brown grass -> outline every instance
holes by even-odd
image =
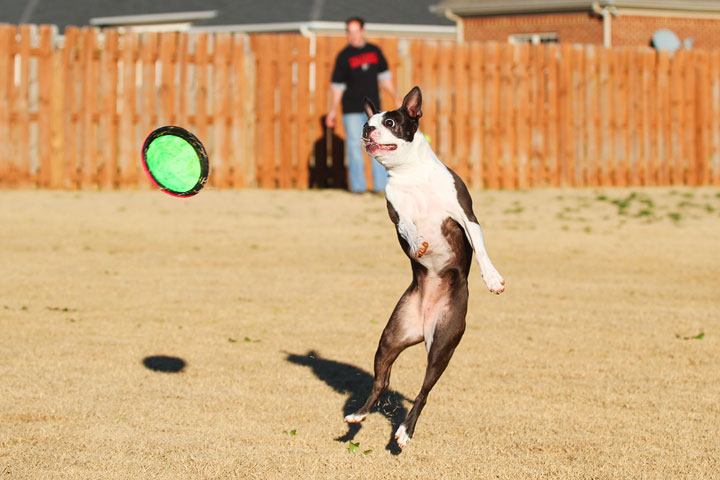
[[[399,357],[382,410],[371,414],[359,431],[349,431],[342,418],[366,393],[378,338],[391,309],[411,279],[408,262],[401,252],[381,198],[334,191],[206,191],[187,201],[152,191],[99,193],[0,191],[0,478],[24,479],[355,478],[720,478],[720,194],[718,189],[634,190],[541,190],[529,192],[472,192],[492,260],[507,280],[507,290],[500,298],[489,294],[473,264],[468,329],[447,371],[433,391],[411,442],[401,455],[394,455],[392,427],[407,411],[420,386],[425,363],[423,346],[414,347]],[[181,373],[160,373],[144,367],[143,359],[157,354],[179,357],[188,364]]]

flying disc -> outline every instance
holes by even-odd
[[[203,145],[192,133],[178,126],[163,126],[153,131],[145,140],[142,151],[142,159],[144,168],[152,181],[165,192],[171,195],[181,197],[188,197],[197,194],[203,187],[207,180],[209,167],[207,154]]]

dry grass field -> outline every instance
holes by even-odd
[[[382,198],[331,191],[204,191],[193,199],[175,199],[156,191],[106,192],[2,191],[0,204],[0,479],[105,479],[480,478],[625,479],[720,478],[720,189],[607,189],[472,192],[490,256],[507,281],[507,291],[498,298],[487,291],[475,263],[472,270],[468,329],[449,367],[432,392],[413,439],[399,455],[391,435],[420,389],[425,365],[423,345],[407,350],[395,365],[389,391],[361,428],[349,428],[341,419],[365,397],[371,380],[373,355],[385,321],[410,280],[409,262],[400,250]],[[159,371],[173,362],[151,360],[156,356],[176,357],[183,369],[177,373]]]

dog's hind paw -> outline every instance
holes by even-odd
[[[361,415],[363,414],[350,414],[345,417],[344,420],[347,423],[359,423],[363,421],[364,421],[367,416],[367,414]]]
[[[488,288],[491,293],[499,294],[503,292],[505,288],[505,282],[502,276],[494,268],[489,271],[483,272],[483,278]]]
[[[410,437],[407,433],[405,425],[401,424],[395,434],[395,438],[399,447],[404,449],[410,439]]]

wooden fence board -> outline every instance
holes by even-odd
[[[530,84],[529,85],[530,105],[528,134],[529,138],[529,174],[528,181],[530,186],[543,186],[543,159],[544,139],[543,130],[546,124],[545,113],[545,75],[544,71],[545,65],[545,49],[539,45],[533,45],[530,49],[530,62],[528,74]]]
[[[437,85],[438,81],[437,76],[438,46],[437,42],[423,42],[420,57],[422,61],[419,71],[420,77],[414,82],[414,85],[420,85],[423,93],[423,116],[420,127],[423,132],[430,137],[430,143],[433,148],[438,148],[438,133],[437,129],[438,121],[438,110],[437,106],[438,98]]]
[[[694,65],[697,59],[696,51],[687,51],[689,68],[685,70],[685,82],[686,89],[684,97],[685,101],[685,110],[686,114],[685,119],[683,140],[685,152],[685,161],[686,181],[688,185],[697,185],[698,181],[698,176],[696,160],[696,146],[695,136],[697,121],[697,114],[698,106],[696,101],[697,83],[697,72]]]
[[[95,55],[98,48],[98,30],[93,28],[84,28],[81,35],[82,84],[82,116],[81,120],[82,140],[80,151],[80,168],[81,172],[80,187],[84,189],[91,188],[96,188],[98,179],[97,124],[95,118],[98,108],[98,76],[99,70],[96,63]]]
[[[710,137],[711,141],[709,162],[711,167],[711,178],[708,182],[713,185],[720,185],[720,51],[714,51],[711,55],[710,75],[711,79],[710,91],[711,111]]]
[[[210,37],[205,33],[199,33],[196,38],[194,57],[195,60],[194,65],[195,83],[194,90],[194,132],[198,139],[205,144],[210,141],[209,132],[208,119],[210,82],[209,73],[210,68],[209,45]],[[211,185],[216,181],[214,178],[208,179]]]
[[[438,83],[434,93],[434,102],[436,105],[437,119],[436,126],[437,134],[436,146],[435,150],[439,157],[451,168],[457,168],[453,154],[453,143],[451,119],[453,115],[452,88],[452,76],[454,68],[452,52],[449,42],[441,42],[438,47],[438,70],[437,75],[438,79]]]
[[[234,34],[232,41],[232,51],[231,66],[232,82],[231,86],[232,108],[230,115],[231,144],[230,159],[230,166],[231,186],[235,188],[241,188],[247,185],[251,180],[244,167],[247,163],[251,165],[250,156],[245,150],[251,138],[248,134],[247,122],[254,122],[253,113],[246,108],[247,98],[247,92],[252,90],[246,77],[248,70],[247,65],[248,59],[245,54],[246,38],[240,34]]]
[[[310,93],[310,39],[304,36],[298,38],[297,47],[298,52],[297,63],[297,134],[298,154],[297,165],[295,173],[296,183],[297,188],[304,189],[309,187],[309,174],[312,140],[310,134],[313,120],[310,109],[311,104]]]
[[[656,70],[657,80],[657,97],[658,101],[657,105],[658,111],[657,117],[658,123],[658,133],[656,149],[657,155],[657,171],[656,180],[658,185],[669,185],[670,181],[670,154],[672,146],[671,139],[670,106],[669,73],[669,52],[663,51],[658,53]]]
[[[569,171],[568,186],[581,186],[585,184],[587,167],[586,160],[586,149],[588,118],[586,110],[586,104],[588,81],[585,68],[586,56],[582,47],[574,46],[571,51],[572,58],[571,79],[571,90],[572,94],[569,98],[571,105],[570,110],[571,118],[570,122],[571,128],[571,137],[575,139],[571,154]]]
[[[545,57],[546,64],[545,71],[547,78],[546,94],[547,108],[546,112],[547,126],[543,133],[546,135],[545,149],[546,159],[544,164],[543,178],[547,184],[557,187],[561,184],[559,172],[560,139],[559,122],[559,70],[558,61],[559,49],[557,45],[548,45]]]
[[[482,46],[479,42],[475,42],[470,45],[468,55],[469,55],[470,83],[470,114],[469,112],[470,119],[469,124],[470,128],[468,133],[469,143],[468,159],[470,172],[468,178],[470,187],[479,188],[483,186],[483,176],[482,159],[484,154],[483,149],[483,140],[484,136],[483,127],[483,118],[482,114],[483,108],[483,87],[482,64],[484,63]]]
[[[19,79],[19,84],[15,91],[15,119],[14,126],[16,131],[18,147],[16,151],[19,170],[17,176],[20,186],[26,187],[33,181],[35,172],[31,162],[30,123],[30,70],[32,25],[21,25],[19,29],[20,40],[19,47],[19,70],[16,74]]]
[[[516,90],[515,115],[514,136],[516,167],[514,171],[516,175],[515,185],[519,188],[529,188],[531,175],[529,161],[530,139],[530,122],[531,102],[529,70],[530,66],[530,44],[522,44],[515,47],[514,56],[514,71]]]
[[[138,146],[139,140],[137,128],[137,110],[136,106],[137,98],[136,90],[137,64],[139,56],[139,35],[135,33],[121,35],[120,41],[122,45],[121,55],[122,71],[121,75],[122,83],[122,90],[121,115],[119,121],[119,146],[120,150],[119,171],[119,180],[122,185],[137,185],[139,176],[139,151]]]
[[[116,120],[118,99],[117,91],[118,85],[117,57],[118,53],[118,31],[109,29],[105,34],[105,43],[101,53],[101,80],[100,84],[101,94],[100,141],[102,145],[99,154],[102,162],[100,173],[100,186],[105,189],[114,188],[117,184],[118,162],[118,128]]]
[[[610,185],[611,172],[610,168],[612,151],[611,133],[612,103],[611,89],[612,81],[612,71],[610,50],[606,48],[598,48],[597,54],[598,64],[598,104],[597,111],[598,119],[596,124],[598,129],[596,141],[597,167],[597,179],[598,185],[605,186]]]
[[[297,117],[291,113],[296,111],[293,105],[293,86],[292,69],[295,62],[295,54],[294,35],[285,34],[278,37],[278,91],[279,103],[277,107],[278,113],[278,142],[280,146],[278,153],[279,170],[278,187],[286,190],[294,185],[291,176],[295,169],[295,162],[293,156],[295,151],[292,142],[296,135],[292,130]]]
[[[572,46],[564,44],[561,47],[561,60],[559,66],[558,77],[558,112],[559,138],[560,144],[558,150],[559,157],[557,174],[559,178],[558,184],[562,186],[570,185],[571,169],[574,164],[574,156],[572,110],[572,90],[573,86],[572,81]]]
[[[50,142],[48,183],[46,187],[58,189],[63,187],[64,176],[64,161],[65,145],[67,141],[65,129],[67,112],[65,100],[65,89],[67,74],[64,68],[63,57],[63,52],[55,50],[51,52],[51,79],[50,108]]]
[[[500,148],[500,98],[499,92],[500,88],[500,49],[498,43],[488,43],[486,46],[484,72],[484,102],[486,106],[484,119],[485,141],[485,147],[486,157],[481,160],[485,162],[487,174],[486,185],[490,188],[500,188],[499,166]]]
[[[469,89],[468,80],[470,75],[467,57],[467,45],[459,45],[451,50],[455,50],[452,58],[453,68],[451,80],[453,87],[447,89],[455,92],[452,96],[452,112],[450,112],[449,119],[452,124],[453,138],[452,142],[455,171],[462,178],[468,178],[469,172],[468,146],[469,142],[468,134],[469,118],[468,113]]]
[[[5,184],[11,184],[11,171],[13,150],[14,142],[12,142],[11,129],[11,94],[13,82],[12,73],[13,54],[12,54],[15,30],[14,26],[6,24],[0,24],[0,178],[5,179]]]
[[[514,101],[515,93],[515,88],[513,75],[515,46],[509,44],[500,44],[499,89],[499,109],[500,123],[499,133],[500,145],[500,174],[502,188],[513,188],[516,176],[515,166],[515,126],[516,106]]]
[[[214,185],[221,188],[230,188],[230,182],[229,147],[230,137],[228,130],[229,106],[231,100],[229,88],[229,67],[231,44],[231,37],[229,33],[224,33],[214,36],[213,65],[213,93],[211,98],[213,103],[212,118],[213,135],[211,144],[212,150],[211,176],[214,177]]]
[[[51,143],[52,139],[51,128],[52,113],[51,108],[53,65],[52,40],[53,34],[51,25],[43,25],[38,28],[39,38],[37,61],[37,75],[38,79],[37,108],[38,114],[37,153],[38,172],[37,185],[43,188],[49,187],[51,179]]]
[[[696,172],[696,185],[708,185],[710,177],[709,165],[710,145],[709,133],[710,129],[710,108],[711,101],[709,72],[710,74],[709,57],[707,52],[700,51],[696,53],[696,76],[697,86],[696,90],[697,98],[701,100],[695,102],[696,108],[696,128],[694,134],[696,144],[695,157],[693,160]]]

